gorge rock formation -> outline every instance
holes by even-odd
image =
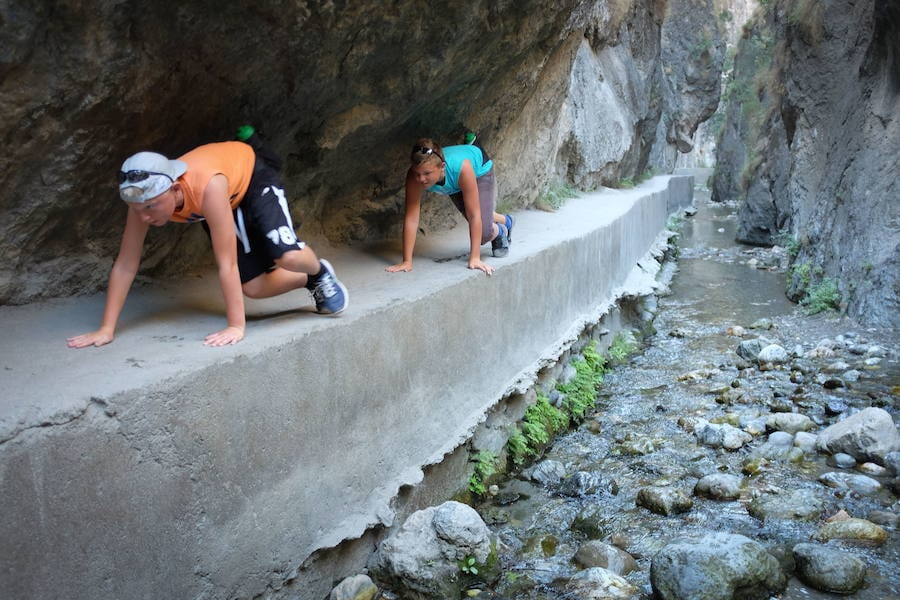
[[[341,243],[397,238],[402,210],[401,188],[411,142],[424,134],[450,145],[472,128],[496,159],[501,201],[508,206],[532,206],[547,189],[565,184],[589,188],[672,168],[677,151],[686,151],[697,125],[715,111],[724,47],[714,0],[648,0],[476,1],[460,5],[411,2],[283,2],[222,6],[211,3],[89,1],[78,4],[20,0],[0,6],[0,111],[7,150],[0,161],[0,253],[0,304],[22,304],[42,298],[93,292],[104,287],[126,212],[116,193],[116,172],[126,156],[145,148],[176,156],[201,143],[230,138],[238,124],[253,123],[286,160],[287,193],[302,237]],[[145,247],[144,273],[159,276],[210,266],[206,238],[199,227],[172,226],[151,232]],[[454,217],[448,202],[427,202],[421,226],[426,231],[447,226]]]
[[[900,154],[900,2],[834,0],[827,2],[773,0],[765,3],[756,20],[745,29],[736,60],[734,77],[727,87],[727,117],[718,145],[713,199],[742,201],[738,239],[756,245],[787,244],[793,256],[794,271],[788,295],[799,300],[824,283],[835,285],[849,314],[863,322],[878,325],[896,324],[900,315],[900,208],[898,182]]]

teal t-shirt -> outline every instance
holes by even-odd
[[[479,147],[472,145],[458,145],[446,147],[442,149],[446,165],[445,172],[445,179],[443,185],[436,184],[426,189],[428,191],[448,195],[461,192],[458,182],[463,161],[468,159],[471,163],[477,179],[490,171],[493,165],[492,160],[484,162],[484,155]]]

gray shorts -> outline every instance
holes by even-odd
[[[482,227],[481,244],[485,244],[493,238],[493,215],[495,211],[497,195],[495,181],[494,170],[492,167],[487,173],[476,179],[479,195],[481,213]],[[450,194],[450,198],[458,210],[465,216],[466,215],[462,192]]]

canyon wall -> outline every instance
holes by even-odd
[[[145,148],[176,156],[202,143],[230,138],[238,125],[252,122],[286,161],[287,193],[302,238],[343,244],[398,237],[402,210],[401,190],[409,149],[416,138],[429,135],[445,145],[457,143],[467,129],[474,129],[496,160],[501,202],[506,207],[532,206],[555,188],[567,185],[588,189],[633,180],[650,170],[670,171],[678,151],[690,150],[693,131],[715,110],[724,44],[712,0],[644,0],[480,1],[447,6],[416,2],[270,2],[226,7],[214,2],[14,1],[0,6],[0,136],[7,148],[0,159],[0,304],[24,304],[38,299],[96,292],[104,287],[127,211],[117,196],[116,172],[126,156]],[[148,235],[142,273],[163,278],[212,265],[205,236],[197,226],[169,226]],[[448,202],[426,202],[421,226],[425,233],[447,227],[454,218]]]
[[[742,202],[738,240],[757,245],[786,244],[794,261],[788,296],[801,300],[826,284],[838,288],[840,308],[866,324],[895,326],[900,316],[900,208],[898,184],[900,142],[900,1],[780,1],[765,2],[756,19],[744,30],[732,79],[726,87],[727,117],[718,144],[713,199]]]

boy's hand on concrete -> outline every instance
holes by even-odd
[[[109,343],[114,339],[114,335],[101,329],[97,331],[72,337],[67,339],[67,345],[71,348],[82,348],[90,346],[100,347]]]
[[[412,270],[412,261],[403,261],[403,262],[390,266],[386,267],[385,270],[389,272],[398,272],[402,271],[404,272],[408,272]]]
[[[480,270],[490,276],[493,272],[493,268],[479,259],[470,259],[468,263],[468,269]]]
[[[230,326],[223,330],[216,333],[210,334],[204,339],[204,345],[216,347],[235,344],[244,338],[244,331],[242,327]]]

